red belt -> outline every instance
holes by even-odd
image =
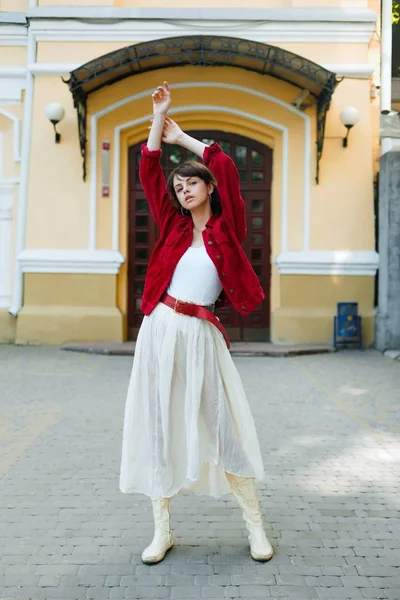
[[[228,335],[218,318],[207,307],[188,302],[184,302],[176,299],[166,293],[162,297],[160,301],[172,309],[177,313],[195,317],[206,320],[214,325],[223,335],[229,350],[230,347],[230,343]]]

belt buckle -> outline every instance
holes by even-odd
[[[179,309],[179,305],[183,304],[183,302],[178,299],[175,299],[174,309],[173,307],[174,312],[178,313],[178,315],[181,311]]]

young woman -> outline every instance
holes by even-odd
[[[251,555],[257,561],[267,561],[273,556],[273,550],[264,532],[254,479],[263,479],[264,472],[256,430],[240,378],[231,358],[226,332],[214,314],[215,305],[232,304],[242,315],[251,312],[265,296],[241,246],[246,231],[244,202],[240,195],[239,178],[234,162],[215,144],[208,146],[184,133],[167,115],[171,100],[169,85],[165,82],[152,94],[154,115],[147,143],[142,146],[140,177],[152,214],[160,231],[160,236],[149,262],[141,307],[145,315],[138,337],[125,410],[120,481],[120,488],[123,493],[141,492],[151,498],[155,525],[154,541],[143,551],[142,560],[148,564],[160,562],[173,544],[170,522],[170,506],[172,497],[184,489],[217,497],[232,491],[242,509],[249,536]],[[161,143],[178,144],[198,155],[205,162],[184,162],[172,172],[166,184],[160,164]]]

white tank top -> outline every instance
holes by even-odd
[[[222,290],[222,286],[220,282],[216,268],[203,245],[197,248],[189,247],[176,266],[172,279],[168,288],[167,293],[180,300],[202,304],[214,304]]]

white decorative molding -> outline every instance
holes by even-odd
[[[230,19],[226,18],[226,9],[211,8],[201,9],[170,8],[166,9],[102,9],[98,7],[87,8],[82,11],[72,7],[28,11],[30,26],[38,41],[109,41],[135,43],[167,37],[198,35],[233,36],[251,40],[262,42],[310,42],[343,43],[369,43],[375,31],[377,14],[369,10],[330,10],[313,8],[300,11],[296,9],[279,10],[267,9],[229,9]]]
[[[14,185],[10,184],[0,183],[0,308],[6,308],[10,307],[12,299],[11,273],[12,271],[12,217],[13,201]]]
[[[375,71],[375,66],[369,63],[326,63],[321,66],[331,71],[340,77],[359,78],[363,78],[368,79]]]
[[[379,265],[379,256],[376,252],[371,250],[365,251],[341,250],[328,251],[326,250],[310,250],[308,251],[291,251],[282,253],[275,259],[280,275],[350,275],[375,276]]]
[[[226,7],[157,7],[157,9],[144,7],[80,6],[54,5],[52,6],[41,6],[27,12],[27,17],[32,20],[39,19],[93,19],[97,21],[140,20],[149,19],[153,20],[176,19],[186,20],[191,19],[219,21],[226,21]],[[319,7],[313,6],[311,7],[244,7],[229,7],[229,14],[232,19],[250,21],[263,21],[324,22],[376,22],[377,18],[376,12],[368,8]]]
[[[13,156],[14,162],[21,162],[21,152],[20,148],[21,144],[20,137],[20,119],[11,113],[5,110],[0,108],[0,114],[13,122]],[[0,182],[2,177],[2,158],[3,142],[3,138],[0,141]]]
[[[24,249],[18,257],[18,261],[22,269],[22,273],[69,273],[102,274],[118,274],[119,270],[125,259],[121,253],[111,250],[84,250],[36,249]]]
[[[27,28],[26,24],[6,24],[2,23],[0,30],[0,46],[27,46]]]
[[[66,76],[72,71],[82,65],[78,63],[40,63],[36,62],[28,65],[28,69],[33,75],[38,76]]]
[[[26,87],[26,69],[17,67],[0,67],[0,105],[21,105],[22,92]]]
[[[368,63],[324,63],[320,65],[342,77],[363,78],[367,79],[374,73],[375,67]],[[72,71],[80,67],[81,63],[36,63],[38,62],[28,65],[28,69],[34,76],[66,76]]]

